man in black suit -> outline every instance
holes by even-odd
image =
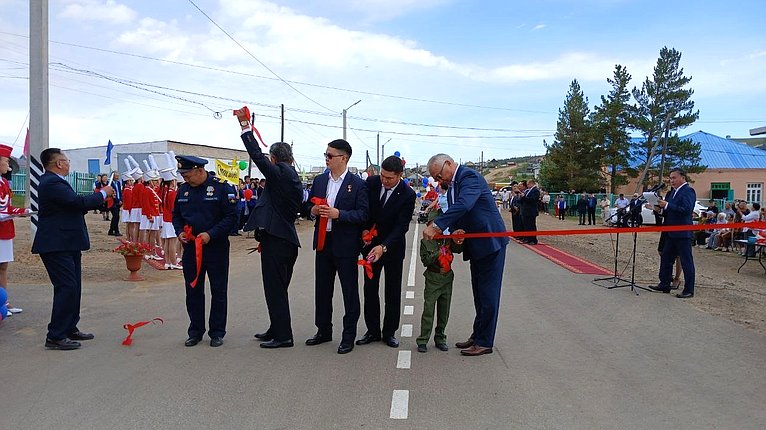
[[[537,231],[536,226],[536,218],[539,214],[538,207],[538,202],[540,198],[540,192],[536,185],[534,178],[526,181],[527,189],[520,195],[521,214],[524,231]],[[536,236],[527,236],[522,237],[522,241],[531,245],[536,245],[538,242]]]
[[[361,249],[361,233],[368,217],[368,191],[365,181],[349,172],[347,166],[353,150],[348,142],[342,139],[338,139],[329,143],[324,154],[328,171],[318,176],[314,180],[309,198],[310,212],[316,218],[313,247],[317,250],[315,258],[315,323],[318,329],[317,333],[305,343],[310,346],[332,341],[332,301],[336,272],[340,281],[345,311],[342,337],[337,353],[345,354],[353,350],[360,310],[358,283],[358,259]]]
[[[82,284],[81,269],[81,251],[91,248],[84,216],[88,211],[99,208],[114,191],[111,186],[104,186],[96,193],[85,196],[78,195],[64,178],[69,174],[70,161],[59,148],[48,148],[41,152],[40,160],[46,172],[41,176],[38,190],[39,202],[38,227],[32,247],[32,253],[39,254],[48,274],[54,289],[52,312],[45,343],[45,348],[59,350],[70,350],[80,348],[79,340],[89,340],[94,338],[93,334],[81,332],[78,327]]]
[[[119,173],[115,171],[112,174],[112,187],[114,190],[113,203],[109,210],[112,216],[108,235],[117,236],[122,236],[119,230],[120,215],[120,211],[122,204],[122,183],[119,177]]]
[[[263,192],[252,211],[244,228],[245,231],[254,231],[255,238],[260,242],[261,252],[261,264],[264,292],[271,324],[266,332],[254,334],[256,338],[263,341],[259,347],[266,348],[292,347],[294,345],[288,296],[288,287],[292,276],[300,245],[294,223],[301,205],[303,195],[301,182],[293,165],[293,157],[291,145],[280,141],[271,145],[268,157],[262,152],[251,130],[250,115],[245,108],[236,112],[242,129],[241,137],[250,157],[268,181],[269,185]]]
[[[391,156],[382,161],[380,175],[371,176],[366,179],[369,196],[369,218],[362,236],[367,236],[374,227],[378,234],[366,243],[362,250],[363,257],[373,261],[373,278],[364,277],[364,314],[367,331],[363,337],[355,342],[358,346],[382,340],[390,347],[399,347],[399,342],[394,335],[400,324],[401,286],[406,244],[405,234],[408,230],[415,204],[416,193],[401,180],[403,172],[402,160],[396,156]],[[385,306],[383,324],[381,332],[379,288],[380,276],[385,269],[385,283],[384,292]]]

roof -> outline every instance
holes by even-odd
[[[712,168],[723,169],[727,168],[744,169],[766,169],[766,150],[752,147],[746,144],[729,139],[724,138],[702,131],[699,131],[680,137],[680,139],[689,139],[700,145],[701,149],[700,155],[701,159],[700,164]],[[640,161],[634,160],[633,167],[639,167]],[[632,138],[631,141],[640,141],[645,140],[642,138]],[[660,154],[657,154],[657,162],[659,159]]]

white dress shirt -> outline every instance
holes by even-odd
[[[334,207],[335,203],[338,193],[348,171],[349,170],[345,170],[337,179],[333,178],[332,174],[333,173],[329,172],[328,177],[327,194],[326,198],[328,202],[328,206]],[[327,227],[327,231],[332,231],[332,219],[328,219]]]

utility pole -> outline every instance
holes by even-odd
[[[26,205],[34,211],[39,209],[38,191],[39,181],[45,170],[38,157],[41,152],[49,147],[49,103],[48,38],[48,0],[30,0],[30,43],[29,47],[30,65],[29,75],[30,139],[28,161],[27,190],[25,200]],[[31,239],[34,239],[37,230],[38,216],[34,214],[31,218]]]
[[[380,165],[380,140],[379,133],[377,133],[377,141],[376,145],[377,149],[376,151],[377,157],[377,162],[378,168]]]
[[[284,118],[284,104],[281,104],[281,135],[280,142],[284,142],[285,141],[284,134],[285,116]]]
[[[347,111],[352,107],[361,102],[361,99],[360,99],[347,108],[342,110],[343,124],[343,140],[347,140],[346,136],[347,136],[346,132],[347,128]]]

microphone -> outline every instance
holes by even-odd
[[[666,187],[666,184],[664,183],[660,183],[649,189],[648,192],[656,192],[662,190]]]

